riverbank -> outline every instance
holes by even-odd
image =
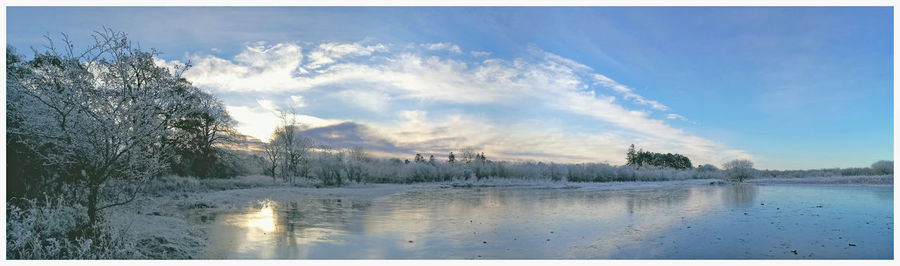
[[[748,180],[747,183],[756,184],[826,184],[859,185],[893,185],[894,179],[893,175],[883,175],[881,176],[842,176],[820,177],[792,178],[761,178]]]

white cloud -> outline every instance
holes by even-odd
[[[193,67],[184,73],[184,77],[192,81],[196,86],[218,92],[241,91],[262,91],[303,89],[302,80],[293,79],[294,75],[307,71],[299,67],[303,58],[302,49],[299,45],[288,43],[282,43],[271,46],[259,45],[248,47],[231,61],[210,55],[203,56],[197,55],[190,57]]]
[[[594,77],[596,83],[603,86],[611,89],[624,95],[624,99],[632,99],[636,103],[644,105],[648,105],[655,109],[663,111],[669,110],[670,108],[656,101],[652,100],[648,100],[641,96],[633,92],[633,89],[619,83],[601,74],[595,74]]]
[[[615,97],[599,93],[594,86],[606,87],[636,103],[649,106],[657,110],[670,110],[667,106],[638,95],[631,89],[573,60],[531,47],[529,55],[512,59],[485,58],[479,61],[466,61],[427,54],[433,50],[459,50],[458,46],[446,43],[416,45],[420,52],[389,52],[381,45],[364,46],[358,43],[329,43],[315,46],[307,56],[309,63],[301,68],[304,57],[301,46],[287,43],[268,46],[262,45],[251,46],[231,60],[210,56],[196,56],[191,60],[197,64],[184,75],[195,84],[218,93],[228,93],[232,91],[252,91],[273,94],[290,92],[293,103],[301,106],[317,97],[332,97],[372,112],[386,112],[396,101],[413,101],[419,110],[402,112],[397,121],[367,121],[368,125],[379,130],[402,146],[422,150],[438,150],[481,145],[486,152],[510,159],[535,159],[565,161],[607,161],[620,164],[625,147],[632,142],[648,150],[686,154],[697,162],[718,163],[725,159],[750,157],[744,151],[728,149],[725,145],[690,134],[651,117],[647,112],[628,109],[615,101]],[[487,104],[492,106],[590,117],[611,129],[600,133],[564,131],[562,124],[547,126],[545,121],[535,122],[526,117],[500,123],[491,120],[490,113],[466,113],[469,105]],[[241,124],[238,129],[257,138],[266,139],[274,127],[271,123],[257,120],[271,120],[275,103],[269,100],[252,107],[229,106],[229,110]],[[427,111],[438,104],[458,107],[455,113],[433,116]],[[326,124],[334,120],[316,120],[310,124]],[[684,118],[676,114],[669,114],[665,120]]]
[[[310,62],[306,66],[311,69],[316,69],[326,65],[334,63],[341,58],[355,56],[368,56],[375,52],[386,52],[387,48],[385,45],[381,44],[365,46],[359,43],[340,43],[333,42],[321,44],[313,51],[308,55]]]
[[[254,137],[263,141],[268,141],[274,131],[281,123],[279,116],[282,109],[271,100],[257,100],[257,105],[253,106],[235,106],[227,105],[226,109],[233,119],[238,122],[236,129],[243,134]],[[343,122],[343,120],[338,120],[324,119],[313,116],[301,114],[295,114],[294,119],[301,125],[307,127],[319,127],[337,124]]]
[[[462,53],[462,52],[459,46],[454,44],[448,43],[434,43],[430,44],[423,44],[422,46],[426,47],[429,50],[434,50],[432,51],[441,50],[445,50],[450,51],[454,53]]]
[[[268,141],[272,133],[279,123],[276,113],[270,111],[259,107],[237,106],[226,106],[226,109],[231,116],[238,122],[236,129],[243,134],[251,136],[264,141]]]
[[[306,103],[301,95],[294,95],[290,97],[295,107],[300,108],[306,107]]]
[[[491,54],[490,52],[476,51],[471,51],[470,54],[475,57],[485,57],[490,55]]]
[[[355,105],[364,109],[375,112],[383,112],[387,107],[391,98],[390,96],[382,92],[367,90],[361,90],[354,89],[350,90],[346,90],[338,92],[334,96],[343,101],[349,104]]]
[[[684,116],[676,114],[670,113],[671,114],[667,114],[666,118],[672,120],[678,120],[687,121],[687,120]]]

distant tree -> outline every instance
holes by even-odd
[[[418,163],[424,162],[424,158],[421,154],[417,153],[414,158],[414,160],[417,164]]]
[[[627,151],[626,156],[626,165],[638,165],[636,157],[637,157],[637,151],[636,153],[634,144],[631,144]]]
[[[702,164],[697,166],[697,170],[704,172],[716,171],[720,170],[714,165],[710,164]]]
[[[283,153],[281,149],[283,147],[274,141],[270,141],[263,144],[263,157],[266,163],[265,162],[264,174],[272,177],[273,179],[277,179],[277,171],[278,167],[281,162],[281,157]]]
[[[430,164],[434,165],[435,163],[435,159],[433,155],[430,155],[428,162]]]
[[[366,151],[360,146],[353,146],[349,151],[349,157],[353,160],[360,162],[369,162],[371,159]]]
[[[727,162],[723,166],[726,174],[730,179],[735,180],[739,182],[743,182],[744,180],[752,177],[754,169],[753,168],[753,164],[751,161],[742,159],[738,159]]]
[[[453,152],[450,152],[449,156],[448,157],[448,162],[450,163],[454,163],[456,161]]]
[[[685,169],[693,167],[689,159],[685,156],[678,154],[674,154],[670,153],[664,154],[640,150],[635,153],[633,143],[629,148],[626,154],[627,165],[636,166],[649,166],[668,167],[678,169]]]
[[[411,162],[407,159],[404,159],[404,164],[408,164]]]
[[[465,163],[469,163],[475,160],[478,155],[475,151],[474,148],[468,147],[467,147],[460,150],[460,154],[461,158]]]
[[[893,161],[880,160],[872,164],[871,167],[872,171],[876,174],[882,175],[886,175],[893,174]]]
[[[312,158],[311,150],[315,144],[312,140],[299,134],[300,129],[300,125],[296,120],[296,112],[292,109],[287,111],[283,110],[280,113],[281,125],[273,132],[273,136],[270,140],[270,144],[280,146],[276,149],[282,153],[278,157],[277,166],[279,170],[277,174],[280,177],[286,182],[293,182],[296,176],[306,177],[309,170],[308,163]],[[266,151],[268,153],[271,149]]]

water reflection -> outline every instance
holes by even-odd
[[[248,228],[255,229],[261,231],[265,234],[275,231],[276,223],[275,225],[274,207],[275,203],[270,201],[263,202],[263,207],[257,212],[248,214],[247,216]],[[255,234],[259,232],[257,232],[253,231],[247,233]]]
[[[500,188],[452,189],[412,192],[370,201],[361,201],[344,198],[300,199],[295,201],[275,202],[267,201],[254,204],[245,212],[219,215],[227,218],[214,220],[210,234],[210,245],[202,258],[366,258],[370,259],[411,258],[490,258],[519,259],[576,258],[663,258],[702,254],[679,252],[686,249],[683,243],[694,244],[751,230],[762,238],[770,232],[784,234],[779,228],[755,219],[785,219],[791,205],[782,204],[779,212],[762,210],[758,200],[775,205],[795,200],[798,196],[817,197],[818,193],[797,194],[793,188],[761,187],[754,185],[727,185],[634,190]],[[740,239],[735,238],[730,242],[717,242],[706,249],[733,249]],[[873,203],[874,208],[886,213],[892,222],[892,211]],[[883,201],[885,192],[879,192],[877,197],[863,197],[864,200]],[[726,225],[718,231],[700,228],[719,224]],[[727,226],[747,222],[753,225],[735,229]],[[859,191],[840,191],[857,199]],[[847,225],[845,220],[832,226],[841,229]],[[826,228],[827,223],[816,220],[818,228]]]
[[[723,199],[726,203],[730,205],[739,206],[753,203],[758,193],[759,189],[758,185],[744,184],[740,184],[736,185],[728,185],[723,191]]]

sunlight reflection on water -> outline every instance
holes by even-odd
[[[210,245],[202,258],[299,258],[328,259],[439,258],[482,259],[637,258],[801,258],[892,258],[892,212],[892,187],[868,188],[863,187],[726,185],[624,190],[504,188],[445,189],[405,193],[370,201],[360,201],[343,198],[303,199],[282,202],[264,201],[253,204],[244,212],[223,214],[210,225]],[[866,248],[849,249],[847,241]],[[798,249],[807,253],[796,255],[789,251]]]
[[[248,227],[254,229],[261,231],[264,233],[270,233],[275,231],[276,223],[275,225],[274,204],[276,203],[269,201],[265,201],[263,206],[258,212],[254,213],[248,213],[247,218]],[[248,234],[257,234],[257,232],[249,232],[248,230]]]

